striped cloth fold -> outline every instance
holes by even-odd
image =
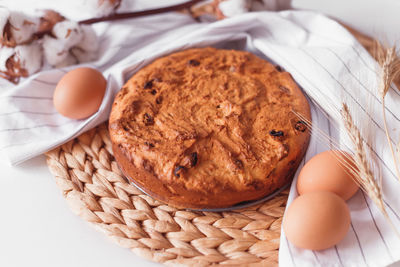
[[[100,58],[89,65],[102,71],[108,81],[106,95],[99,111],[87,120],[71,120],[58,115],[52,104],[52,96],[55,85],[68,69],[54,69],[41,72],[15,86],[0,80],[3,89],[0,95],[0,148],[1,158],[15,164],[36,156],[73,138],[107,119],[114,95],[130,76],[157,57],[185,48],[211,46],[247,50],[278,64],[290,72],[310,99],[313,123],[345,147],[350,145],[339,127],[341,102],[346,101],[359,120],[369,120],[370,132],[374,134],[376,143],[373,149],[382,168],[385,203],[390,217],[396,226],[400,227],[400,200],[397,196],[400,186],[394,175],[394,167],[386,143],[376,90],[376,63],[349,32],[337,23],[319,14],[305,11],[251,13],[212,23],[197,23],[186,15],[171,13],[131,20],[95,25],[100,38]],[[281,266],[384,266],[400,260],[400,241],[367,195],[360,191],[347,202],[350,207],[352,222],[346,238],[334,247],[323,251],[314,251],[299,249],[290,244],[282,231],[279,258]],[[392,89],[388,94],[386,112],[391,136],[400,136],[396,126],[399,122],[400,112],[396,105],[400,100],[400,94]],[[333,144],[319,141],[316,135],[312,135],[311,142],[302,164],[319,152],[329,149]],[[294,182],[289,195],[288,206],[297,195]]]

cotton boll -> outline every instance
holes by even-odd
[[[60,14],[51,10],[47,10],[35,19],[20,12],[9,11],[8,9],[0,7],[0,76],[4,77],[14,82],[18,82],[19,78],[28,76],[40,70],[44,57],[47,62],[54,67],[63,67],[81,62],[92,61],[97,57],[98,44],[97,35],[91,26],[87,25],[80,25],[76,22],[67,20]],[[38,37],[42,39],[37,40],[33,37],[35,33],[42,33]]]
[[[121,0],[83,0],[81,4],[85,11],[93,16],[97,17],[101,17],[109,15],[115,12],[115,11],[119,6],[121,2]]]
[[[78,63],[78,60],[71,54],[70,53],[66,53],[66,56],[63,61],[62,60],[59,64],[55,65],[56,68],[60,68],[76,64]]]
[[[9,47],[1,47],[0,52],[0,70],[4,75],[8,79],[13,82],[17,82],[20,77],[26,77],[36,72],[41,68],[42,64],[42,50],[40,45],[37,41],[27,45],[19,45],[13,48]]]
[[[71,65],[80,62],[85,62],[92,61],[97,58],[98,42],[96,33],[91,26],[85,25],[81,26],[74,22],[68,21],[63,21],[56,24],[53,28],[53,32],[58,34],[54,34],[57,38],[46,36],[43,39],[44,54],[48,63],[53,66],[60,67]],[[63,38],[64,34],[68,35],[67,38]]]
[[[83,33],[83,37],[81,41],[75,46],[83,50],[88,51],[97,51],[98,49],[98,39],[96,34],[94,30],[91,26],[87,25],[83,25],[82,24],[81,29]]]
[[[80,49],[82,48],[75,47],[71,49],[70,53],[76,58],[78,62],[82,63],[83,62],[88,62],[92,61],[96,59],[98,55],[97,51],[87,51]]]
[[[68,49],[65,48],[63,40],[56,39],[52,37],[48,36],[44,36],[42,46],[43,44],[43,49],[45,58],[48,63],[53,66],[59,65],[60,64],[67,58],[68,54]]]
[[[35,73],[40,69],[42,65],[42,61],[43,53],[41,45],[38,42],[34,42],[28,45],[24,45],[16,46],[15,49],[15,54],[18,59],[20,63],[21,68],[25,69],[27,71],[28,75]]]
[[[39,27],[40,22],[39,18],[32,17],[18,11],[12,11],[9,16],[10,30],[13,39],[15,40],[16,44],[21,44],[25,42],[27,42],[31,40],[33,36],[33,34],[37,32]]]
[[[0,8],[0,41],[3,46],[8,46],[15,47],[16,45],[26,43],[32,40],[33,36],[37,31],[39,26],[39,18],[36,18],[29,16],[17,11],[11,11],[5,8]]]
[[[71,48],[71,54],[75,56],[79,62],[87,62],[95,60],[97,58],[98,54],[97,49],[98,51],[98,39],[96,34],[92,27],[88,25],[84,25],[82,26],[81,26],[83,33],[83,37],[80,43],[78,43],[75,47]]]
[[[109,15],[115,12],[115,10],[119,7],[121,0],[97,0],[98,5],[96,10],[97,16],[104,16]],[[91,0],[91,2],[95,2],[92,0]]]
[[[42,33],[45,32],[51,32],[55,24],[65,20],[65,17],[64,17],[59,13],[53,10],[47,9],[49,10],[42,10],[40,13],[40,23],[38,31]]]
[[[249,11],[251,7],[251,1],[247,0],[227,0],[219,3],[218,7],[223,14],[223,15],[227,17],[231,17],[245,13],[249,12]]]
[[[83,37],[83,33],[81,28],[77,22],[65,20],[54,25],[52,32],[55,37],[59,40],[62,41],[64,50],[67,50],[76,45],[81,41]]]
[[[15,54],[15,49],[10,47],[2,46],[0,48],[0,71],[5,72],[9,71],[8,70],[6,64],[7,60],[12,56]]]
[[[8,21],[10,15],[10,11],[6,8],[2,7],[0,7],[0,35],[3,36],[4,30],[5,27]]]

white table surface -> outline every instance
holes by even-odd
[[[18,166],[12,167],[0,162],[0,266],[10,267],[17,266],[56,266],[60,267],[69,266],[79,267],[80,266],[113,267],[124,266],[158,266],[160,265],[139,258],[127,249],[121,248],[111,242],[102,234],[96,231],[78,217],[71,213],[46,165],[44,156],[40,156]],[[400,0],[346,0],[330,1],[308,0],[292,0],[292,7],[319,10],[327,14],[340,19],[353,27],[390,43],[396,42],[400,46]],[[0,0],[0,4],[6,5],[7,0]],[[400,266],[399,263],[392,266]]]

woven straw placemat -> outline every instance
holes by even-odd
[[[47,164],[64,196],[73,212],[107,235],[120,246],[131,249],[135,254],[154,261],[172,265],[179,264],[201,266],[213,264],[250,264],[268,266],[278,265],[278,254],[281,224],[287,198],[288,190],[283,192],[269,201],[244,209],[226,212],[196,212],[177,209],[155,200],[149,196],[144,194],[129,182],[121,173],[113,156],[106,123],[63,145],[47,153]]]
[[[277,266],[281,224],[289,190],[284,191],[272,199],[248,208],[226,212],[196,212],[178,209],[164,204],[143,193],[134,186],[122,175],[113,156],[106,124],[103,124],[77,138],[47,153],[47,164],[72,211],[109,237],[120,246],[131,249],[135,254],[150,260],[170,265],[180,265],[203,266],[222,264],[230,265]],[[373,39],[350,28],[349,29],[370,53],[373,49]]]

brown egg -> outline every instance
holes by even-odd
[[[293,201],[286,212],[283,223],[283,229],[289,241],[297,247],[306,249],[317,250],[322,250],[333,246],[342,240],[347,233],[350,225],[350,215],[349,210],[344,200],[335,194],[330,192],[314,192],[299,196]]]
[[[353,196],[357,192],[359,187],[354,180],[349,168],[344,165],[349,165],[355,168],[354,163],[348,153],[341,151],[334,151],[330,150],[318,154],[309,160],[301,170],[298,177],[297,186],[298,193],[301,195],[311,192],[320,191],[327,191],[332,192],[347,200]],[[342,163],[346,162],[346,164]]]
[[[64,75],[57,85],[54,92],[53,101],[55,107],[58,112],[64,116],[74,119],[81,119],[86,118],[94,114],[99,109],[106,90],[106,81],[101,72],[94,69],[85,67],[81,67],[73,70]]]

